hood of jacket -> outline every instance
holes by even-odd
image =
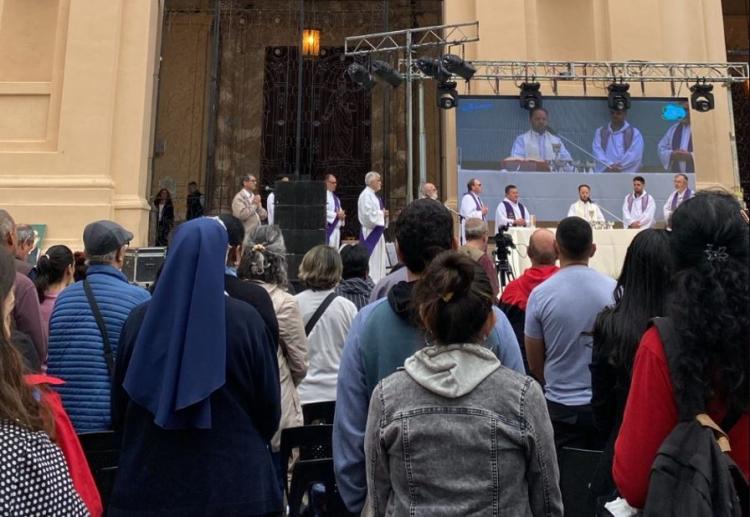
[[[393,286],[388,293],[387,297],[387,301],[391,308],[399,317],[412,323],[418,321],[415,311],[413,310],[411,298],[415,282],[408,282],[402,281]]]
[[[483,346],[475,344],[453,344],[446,346],[428,346],[418,351],[404,362],[404,366],[408,375],[422,387],[438,395],[448,398],[456,398],[466,395],[472,391],[500,366],[500,362],[492,351]]]
[[[360,278],[350,278],[341,281],[337,286],[340,291],[348,294],[357,295],[367,295],[369,296],[374,286],[371,280]]]

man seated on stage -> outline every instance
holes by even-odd
[[[590,198],[590,193],[591,189],[589,185],[585,184],[578,185],[579,200],[571,205],[567,215],[568,217],[573,216],[581,217],[589,223],[596,222],[604,222],[605,219],[600,209]]]
[[[488,209],[481,200],[480,195],[482,192],[482,184],[480,180],[472,177],[467,184],[467,192],[462,198],[460,206],[461,225],[460,238],[460,242],[462,245],[465,241],[464,231],[465,229],[465,221],[470,218],[477,218],[486,221],[486,216]]]
[[[487,222],[477,218],[469,218],[465,224],[465,233],[466,243],[458,249],[459,251],[466,254],[480,265],[487,275],[492,288],[494,299],[496,302],[499,290],[498,276],[493,259],[487,254],[488,234]]]
[[[638,172],[642,162],[644,143],[642,136],[639,130],[629,124],[626,120],[627,110],[610,110],[610,124],[596,129],[592,145],[593,153],[597,160],[596,172]]]
[[[688,102],[681,102],[680,105],[685,110],[685,115],[681,120],[670,127],[659,142],[657,147],[660,161],[666,171],[689,173],[695,172],[692,135],[690,121],[690,110]]]
[[[361,193],[358,200],[358,218],[361,225],[360,242],[367,248],[369,255],[369,264],[370,278],[376,283],[385,276],[386,262],[387,258],[385,245],[384,232],[388,215],[388,210],[384,209],[383,201],[376,193],[382,189],[382,180],[379,173],[372,171],[366,174],[365,179],[366,187]]]
[[[559,267],[555,265],[557,260],[557,251],[555,247],[555,235],[548,229],[538,229],[530,237],[527,254],[531,262],[531,267],[525,270],[521,276],[507,284],[502,293],[500,304],[500,309],[505,313],[513,328],[519,343],[524,343],[524,333],[525,311],[531,291],[559,270]],[[522,345],[521,350],[525,368],[529,372],[525,349]]]
[[[548,129],[548,113],[546,108],[538,107],[530,110],[529,115],[531,129],[516,138],[512,147],[511,154],[512,158],[518,158],[527,160],[540,161],[544,162],[556,159],[566,161],[571,161],[572,159],[570,154],[558,136],[552,134]]]
[[[519,189],[514,185],[507,185],[505,188],[505,198],[502,202],[498,204],[495,215],[495,232],[498,233],[500,228],[506,226],[524,227],[529,225],[529,214],[525,206],[518,201],[519,197]]]
[[[645,179],[641,176],[636,176],[633,180],[633,192],[629,193],[625,198],[623,206],[623,222],[624,228],[637,229],[644,229],[652,227],[655,221],[655,203],[654,198],[645,191]]]
[[[688,186],[688,178],[684,173],[679,173],[674,176],[674,185],[675,189],[668,198],[663,208],[663,213],[667,228],[671,228],[670,222],[672,214],[681,203],[691,198],[694,194]]]

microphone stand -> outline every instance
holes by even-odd
[[[459,217],[459,220],[465,219],[465,217],[461,214],[455,210],[451,208],[446,204],[448,203],[443,203],[443,206],[450,212],[455,215]]]
[[[574,147],[578,150],[582,152],[588,157],[593,159],[595,163],[600,162],[604,164],[608,168],[613,165],[603,160],[598,159],[585,149],[566,137],[556,131],[548,126],[546,129],[553,135],[554,135],[568,143]]]
[[[624,221],[620,218],[602,206],[601,205],[597,205],[599,208],[607,214],[611,216],[616,220],[624,225]]]

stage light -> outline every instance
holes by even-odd
[[[630,94],[628,93],[629,85],[630,84],[621,82],[619,83],[612,83],[607,88],[609,93],[608,96],[608,105],[611,110],[622,111],[628,110],[630,107]]]
[[[439,59],[434,59],[420,58],[415,63],[416,67],[424,74],[437,80],[442,83],[449,81],[451,74],[443,66]]]
[[[710,92],[714,89],[712,84],[706,84],[704,79],[702,85],[700,82],[690,87],[691,95],[691,108],[699,112],[706,112],[712,110],[714,107],[714,95]]]
[[[374,84],[372,77],[366,68],[362,65],[358,63],[351,63],[347,69],[347,73],[352,80],[357,84],[363,87],[367,92],[373,88]]]
[[[542,106],[542,96],[540,92],[540,85],[537,81],[532,83],[522,83],[520,87],[521,91],[519,98],[519,101],[522,108],[529,110]]]
[[[399,86],[403,80],[403,76],[388,63],[383,61],[374,60],[371,65],[372,74],[375,78],[386,82],[395,88]]]
[[[468,82],[476,72],[476,70],[471,64],[466,62],[459,56],[450,54],[442,55],[441,62],[446,71],[459,76]]]
[[[437,88],[438,89],[437,104],[439,108],[446,110],[452,109],[456,107],[458,103],[458,93],[456,89],[456,82],[450,81],[445,81],[438,83]]]

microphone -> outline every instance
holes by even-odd
[[[607,214],[611,216],[616,220],[624,225],[624,221],[619,217],[614,214],[602,206],[601,205],[597,205],[599,208]]]
[[[455,215],[459,217],[459,219],[465,219],[465,217],[455,210],[448,206],[447,202],[446,201],[443,205],[448,211]]]
[[[612,164],[605,161],[597,158],[591,153],[574,142],[556,131],[552,128],[548,126],[547,131],[563,140],[582,152],[588,157],[593,159],[596,162],[600,162],[609,168]]]

